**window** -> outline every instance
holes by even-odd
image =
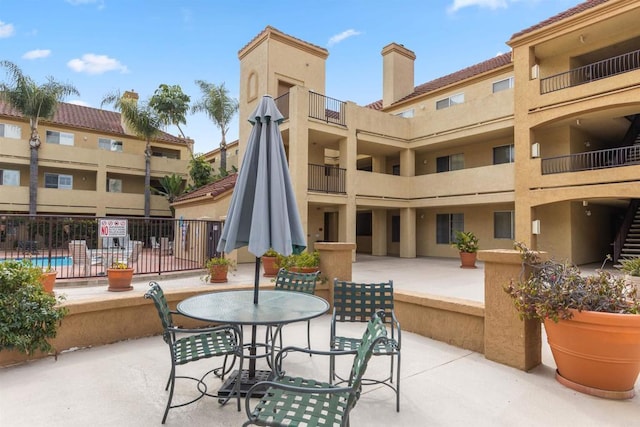
[[[493,83],[492,87],[493,93],[513,88],[513,85],[514,81],[513,77],[510,77]]]
[[[514,163],[514,145],[514,144],[496,147],[493,148],[493,164]]]
[[[122,193],[122,180],[120,179],[108,179],[108,185],[107,192]]]
[[[98,141],[98,145],[99,149],[101,149],[109,151],[113,151],[122,152],[123,150],[123,145],[122,141],[118,141],[110,139],[104,138],[99,138]]]
[[[394,114],[397,116],[403,117],[406,118],[410,118],[414,117],[414,109],[410,109],[405,111],[404,111]]]
[[[62,132],[52,131],[46,130],[46,141],[47,143],[63,145],[69,145],[74,146],[74,134]]]
[[[73,179],[72,175],[64,175],[60,174],[44,173],[45,181],[45,188],[70,189],[72,189]]]
[[[398,164],[392,166],[392,174],[398,176],[400,176],[400,165]]]
[[[436,160],[437,173],[464,169],[464,154],[461,153],[448,156],[438,157]]]
[[[8,170],[0,170],[0,185],[11,186],[19,186],[20,182],[20,171],[16,170]]]
[[[0,123],[0,137],[10,138],[15,139],[21,139],[21,129],[19,126],[8,124],[4,124]]]
[[[369,212],[362,212],[356,214],[356,236],[372,236],[372,214]]]
[[[460,94],[453,95],[447,98],[440,100],[436,102],[436,110],[438,110],[450,107],[454,105],[460,104],[464,103],[464,93],[460,93]]]
[[[515,232],[514,231],[514,211],[495,211],[494,214],[494,238],[499,239],[506,239],[513,240]]]
[[[400,242],[400,216],[395,215],[390,219],[392,220],[391,229],[391,242]]]
[[[456,231],[464,231],[464,214],[436,214],[436,244],[451,244],[455,239]]]

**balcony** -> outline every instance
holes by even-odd
[[[346,169],[331,166],[312,164],[308,164],[308,190],[327,193],[340,194],[346,194]]]
[[[541,173],[544,175],[564,173],[620,167],[640,164],[640,146],[634,146],[625,147],[593,151],[573,154],[542,159],[541,164]]]
[[[309,92],[309,117],[329,123],[337,124],[342,126],[346,126],[346,102],[342,101],[319,94],[313,92]],[[289,93],[286,93],[275,99],[276,106],[284,117],[284,119],[288,119],[290,115],[290,108]]]
[[[576,86],[599,80],[635,70],[640,69],[640,50],[630,52],[589,64],[561,73],[540,80],[540,94],[544,94]]]

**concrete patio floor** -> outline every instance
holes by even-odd
[[[366,386],[351,418],[351,426],[574,426],[631,426],[640,424],[640,396],[624,401],[614,401],[584,395],[564,387],[554,379],[555,366],[547,345],[543,343],[543,364],[528,373],[486,360],[483,355],[406,332],[402,334],[401,411],[396,413],[394,393],[386,387]],[[50,358],[0,370],[0,426],[160,426],[167,395],[164,388],[169,368],[168,351],[161,337],[157,336],[62,353],[57,360]],[[405,259],[359,256],[353,270],[353,279],[357,281],[380,281],[392,277],[396,288],[479,301],[484,299],[482,263],[477,270],[459,270],[457,260],[427,258]],[[244,410],[237,412],[235,401],[221,407],[214,398],[205,398],[192,405],[170,410],[166,426],[240,426],[246,418]],[[328,359],[295,355],[285,359],[285,369],[292,374],[327,379]],[[312,320],[312,347],[326,349],[329,333],[329,315]],[[71,300],[102,295],[114,297],[104,286],[57,288]],[[304,345],[306,341],[306,326],[303,322],[284,327],[285,345]],[[164,288],[205,284],[196,276],[156,278]],[[231,283],[251,284],[253,280],[253,265],[242,265],[230,278]],[[373,373],[388,369],[386,358],[375,358],[367,371]],[[187,398],[194,394],[193,383],[180,384],[176,399]],[[203,372],[211,361],[203,361],[183,367],[182,372]],[[134,283],[134,292],[145,292],[147,280]],[[360,335],[361,324],[346,324],[355,335]],[[341,372],[348,371],[350,360],[341,360]],[[210,380],[209,390],[217,389],[220,380]]]

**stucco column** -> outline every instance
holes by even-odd
[[[351,243],[355,245],[356,239],[356,195],[355,191],[356,187],[355,183],[357,179],[357,136],[356,132],[357,128],[355,124],[357,115],[356,111],[358,107],[352,102],[347,102],[345,106],[345,115],[348,132],[346,138],[340,139],[339,144],[340,156],[339,163],[340,167],[346,170],[345,179],[346,193],[346,201],[344,205],[339,205],[339,221],[338,234],[340,242]],[[355,261],[355,250],[353,250],[350,260]]]
[[[290,107],[288,152],[289,170],[300,217],[305,234],[309,235],[308,200],[308,168],[309,160],[308,119],[309,91],[300,87],[295,87],[291,89],[289,97]]]
[[[514,250],[479,250],[478,259],[484,262],[485,280],[484,278],[485,293],[484,354],[487,359],[527,371],[533,368],[541,363],[541,323],[536,320],[520,320],[511,298],[504,290],[504,286],[508,285],[511,279],[516,279],[521,275],[522,261],[519,252]]]
[[[372,255],[381,256],[387,256],[387,211],[382,209],[372,210]]]
[[[400,210],[400,258],[415,258],[416,254],[416,212],[415,208],[404,208]]]
[[[328,242],[316,242],[315,249],[320,253],[320,267],[321,277],[326,278],[328,282],[329,292],[329,303],[333,305],[333,281],[336,277],[339,280],[352,281],[352,261],[351,254],[356,251],[356,243]]]
[[[400,176],[415,176],[415,152],[410,149],[406,149],[400,152]]]

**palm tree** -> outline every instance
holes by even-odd
[[[150,202],[151,192],[150,188],[151,172],[151,139],[160,133],[160,129],[162,125],[162,121],[157,112],[152,108],[147,105],[143,105],[139,106],[136,99],[128,97],[123,97],[118,91],[105,96],[102,102],[102,106],[111,104],[120,112],[123,119],[127,126],[131,128],[135,135],[145,140],[146,144],[145,151],[144,210],[145,219],[150,217]]]
[[[29,193],[29,216],[35,216],[37,212],[38,170],[38,152],[41,142],[38,132],[39,119],[52,119],[59,104],[66,96],[79,95],[78,89],[71,85],[58,82],[51,77],[47,77],[47,82],[39,85],[28,76],[24,75],[20,68],[12,62],[3,60],[0,65],[8,71],[10,83],[0,83],[0,98],[18,111],[25,117],[29,118],[30,130],[30,170]]]
[[[172,217],[175,217],[175,208],[170,204],[178,197],[184,192],[184,183],[182,178],[180,175],[173,173],[173,174],[162,177],[159,182],[163,190],[153,189],[154,192],[165,197],[168,201],[170,205],[170,209],[172,213]]]
[[[226,170],[226,134],[229,128],[229,124],[239,108],[239,104],[236,99],[229,97],[228,92],[223,83],[219,85],[212,84],[202,80],[196,80],[195,82],[199,87],[204,97],[192,106],[192,112],[205,112],[218,128],[220,129],[222,137],[220,144],[221,162],[221,168]]]

